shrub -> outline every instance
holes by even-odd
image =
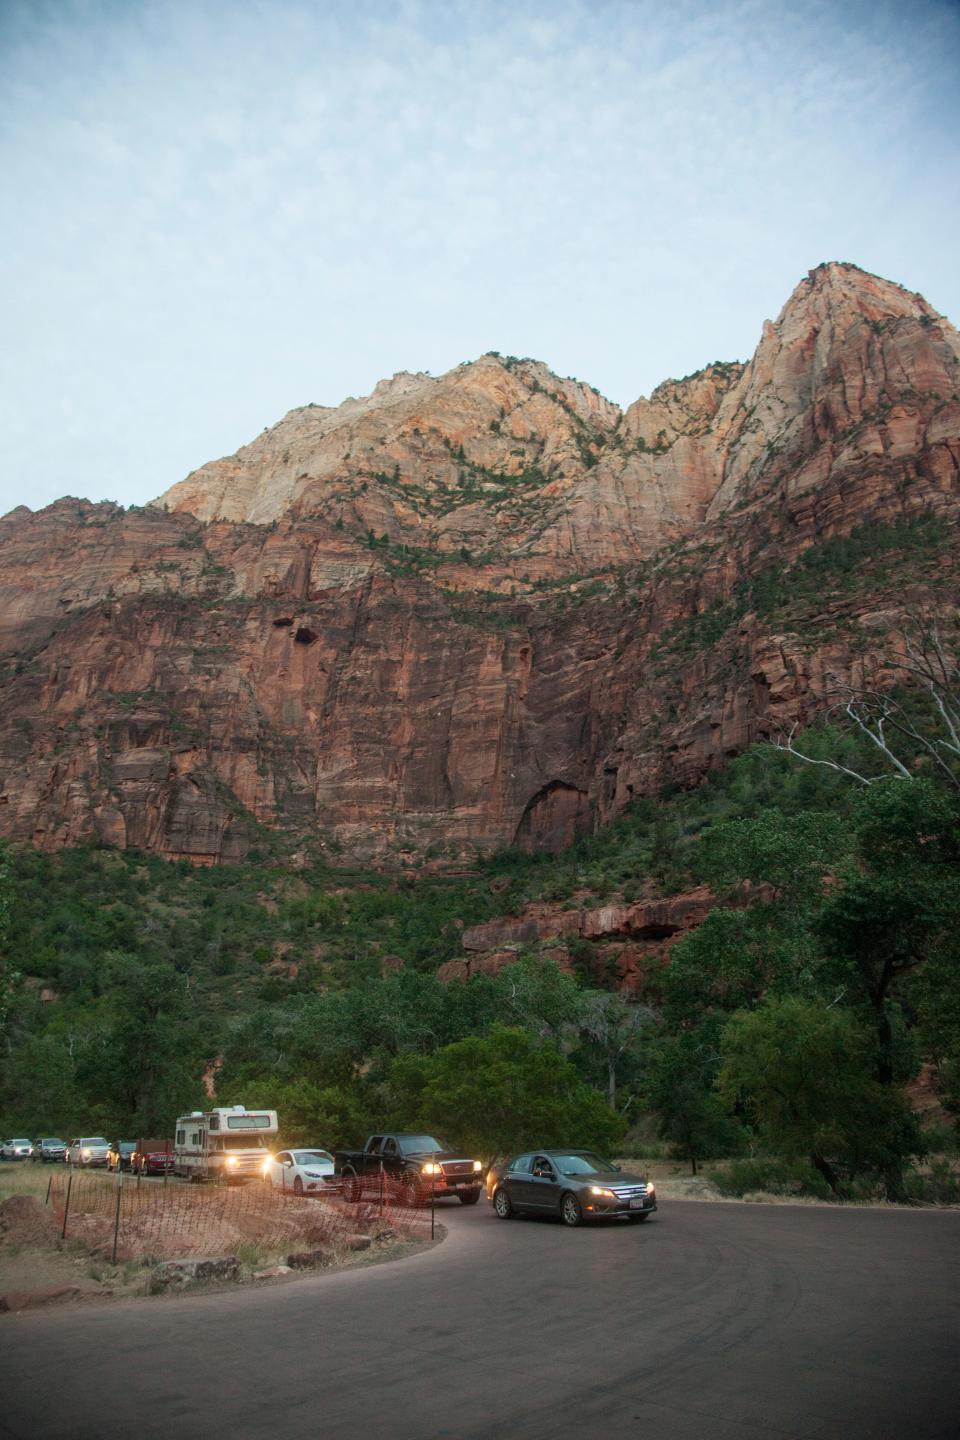
[[[712,1174],[710,1178],[723,1195],[737,1197],[756,1192],[787,1196],[813,1196],[823,1199],[832,1199],[830,1189],[822,1175],[805,1161],[774,1158],[746,1158],[733,1161],[727,1169]]]

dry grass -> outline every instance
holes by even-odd
[[[25,1194],[32,1195],[43,1201],[46,1195],[48,1184],[53,1176],[62,1172],[65,1167],[58,1165],[42,1165],[38,1162],[28,1161],[0,1163],[0,1201],[16,1194]]]

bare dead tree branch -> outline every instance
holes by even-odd
[[[895,751],[888,732],[896,732],[916,750],[924,751],[951,785],[960,790],[960,664],[955,657],[960,647],[960,622],[953,618],[957,636],[945,640],[939,615],[928,610],[916,609],[907,612],[910,624],[893,633],[898,637],[900,653],[890,660],[888,668],[913,680],[928,695],[932,708],[929,726],[914,717],[904,705],[887,693],[876,691],[856,691],[847,684],[840,687],[848,697],[827,711],[828,717],[840,710],[854,726],[881,753],[886,770],[879,776],[866,776],[837,761],[818,758],[799,750],[795,743],[796,723],[787,734],[772,741],[777,748],[809,764],[820,765],[846,775],[864,786],[888,778],[911,779],[914,774]]]
[[[870,785],[876,777],[867,777],[838,762],[811,756],[797,749],[793,741],[798,725],[794,724],[786,736],[776,737],[771,743],[777,749],[794,757],[808,764],[821,766],[847,775],[863,785]]]

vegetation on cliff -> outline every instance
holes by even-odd
[[[105,850],[10,853],[8,869],[7,1014],[2,1103],[8,1129],[50,1128],[164,1129],[182,1106],[202,1103],[202,1077],[213,1064],[219,1098],[277,1105],[289,1136],[344,1144],[386,1121],[429,1124],[491,1150],[573,1125],[580,1139],[614,1146],[631,1125],[650,1139],[651,1127],[688,1160],[741,1155],[732,1183],[773,1185],[839,1195],[880,1190],[899,1199],[917,1188],[908,1168],[928,1144],[904,1095],[922,1065],[932,1066],[942,1104],[960,1113],[960,808],[957,790],[933,764],[911,756],[910,781],[885,775],[884,757],[862,734],[833,730],[806,737],[809,757],[838,760],[877,782],[857,787],[843,773],[758,746],[697,790],[639,802],[610,828],[555,857],[503,851],[472,875],[448,878],[349,874],[318,863],[293,870],[272,860],[207,869]],[[531,953],[495,973],[442,985],[435,968],[459,951],[461,928],[543,897],[585,899],[653,884],[661,892],[706,880],[720,897],[749,884],[753,904],[713,911],[649,977],[639,1003],[603,990],[588,964],[572,975]]]

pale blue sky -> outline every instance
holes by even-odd
[[[820,260],[847,259],[918,290],[956,322],[960,316],[958,164],[960,9],[955,0],[717,0],[492,0],[373,3],[305,0],[0,0],[0,169],[3,209],[0,513],[21,502],[36,508],[65,493],[142,504],[201,463],[233,450],[300,403],[336,404],[399,369],[441,371],[490,349],[533,356],[590,382],[622,404],[715,358],[746,358],[796,282]]]

